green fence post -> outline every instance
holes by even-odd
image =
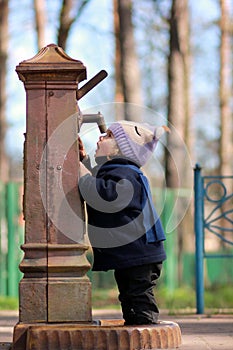
[[[167,234],[166,235],[165,247],[167,258],[164,264],[165,274],[165,284],[170,294],[173,294],[175,289],[177,286],[177,253],[177,233],[175,229]],[[166,227],[169,221],[171,221],[174,217],[170,215],[173,211],[174,205],[174,189],[168,189],[168,187],[165,191],[166,196],[164,199],[164,207],[161,218],[166,233]]]
[[[5,207],[5,184],[2,182],[0,182],[0,295],[4,296],[7,295],[7,278],[6,257],[6,253],[7,249],[6,244],[6,228]]]
[[[14,297],[18,296],[18,283],[17,274],[16,243],[17,221],[18,217],[17,213],[18,199],[17,186],[15,183],[9,182],[6,187],[6,213],[8,233],[8,242],[7,265],[8,274],[7,283],[7,292],[8,296]]]

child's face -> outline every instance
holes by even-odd
[[[106,135],[102,136],[99,137],[99,141],[97,143],[97,148],[95,153],[95,157],[108,156],[114,156],[118,154],[119,154],[119,149],[112,133],[110,130],[107,130],[107,131]]]

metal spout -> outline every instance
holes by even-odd
[[[107,129],[106,124],[105,126],[104,116],[99,112],[96,114],[82,114],[81,117],[81,126],[84,123],[97,123],[98,127],[99,127],[100,133],[105,133]]]

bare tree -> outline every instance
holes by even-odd
[[[5,182],[8,178],[8,169],[9,167],[8,158],[6,154],[5,141],[7,123],[6,120],[6,84],[7,62],[8,35],[8,15],[9,7],[8,0],[0,0],[0,10],[1,8],[0,15],[0,180]]]
[[[220,116],[221,123],[220,124],[220,132],[221,130],[219,145],[219,152],[220,164],[219,169],[220,175],[224,176],[228,175],[232,175],[233,167],[233,160],[232,156],[233,152],[233,125],[232,120],[233,116],[231,106],[232,84],[232,41],[231,25],[230,12],[230,2],[227,0],[220,0],[221,15],[220,22],[221,37],[220,42],[220,71],[219,94]]]
[[[220,127],[219,150],[219,174],[222,176],[228,176],[232,175],[233,167],[233,162],[232,158],[233,150],[233,125],[232,120],[233,118],[231,106],[232,82],[232,42],[232,37],[230,13],[230,2],[226,0],[220,0],[220,6],[221,12],[219,24],[221,33],[220,40],[220,60],[219,83],[219,94],[220,116]],[[224,183],[227,191],[227,195],[231,194],[233,189],[232,179],[225,180]],[[222,205],[221,209],[222,213],[229,211],[232,207],[232,202],[228,201]],[[221,220],[221,226],[230,229],[232,228],[232,224],[223,216]],[[224,236],[226,236],[227,232],[224,232]],[[225,245],[221,242],[223,247]]]
[[[45,0],[34,0],[35,21],[36,25],[37,38],[37,42],[38,50],[39,50],[46,45],[45,33],[46,21],[46,11]]]
[[[191,114],[189,85],[190,73],[190,59],[189,36],[189,23],[188,0],[173,0],[172,3],[170,19],[170,49],[168,61],[168,87],[169,91],[168,100],[168,120],[174,128],[172,133],[168,135],[165,161],[166,165],[166,186],[174,189],[188,187],[192,187],[192,178],[190,174],[192,170],[189,161],[185,155],[185,144],[191,153],[189,126],[190,128]],[[189,209],[186,213],[184,218],[178,228],[178,276],[180,281],[182,277],[182,257],[183,247],[185,246],[187,251],[192,249],[192,243],[190,239],[190,235],[193,231],[192,223],[191,210]],[[178,203],[178,216],[181,217],[187,204],[185,198],[179,198]]]
[[[73,0],[63,0],[60,12],[60,19],[58,33],[57,38],[58,36],[58,46],[62,47],[64,50],[66,49],[67,41],[70,29],[72,25],[81,15],[85,7],[90,1],[90,0],[75,1]]]
[[[91,0],[73,1],[75,0],[62,0],[59,18],[59,26],[57,34],[57,44],[65,50],[66,48],[69,33],[73,23],[80,17],[85,7]],[[34,5],[36,28],[38,49],[40,49],[46,45],[45,38],[46,38],[45,34],[46,26],[46,0],[34,0]]]
[[[177,188],[181,185],[180,181],[182,181],[182,186],[186,186],[191,184],[190,180],[186,174],[187,170],[186,165],[182,157],[184,144],[185,143],[191,153],[191,140],[189,131],[191,118],[190,93],[189,91],[190,67],[189,29],[189,19],[188,4],[187,0],[173,0],[172,4],[170,22],[170,49],[168,61],[168,87],[169,91],[168,102],[168,120],[175,128],[180,137],[180,139],[173,134],[168,135],[168,147],[166,157],[166,182],[168,187]]]
[[[115,41],[115,60],[114,64],[115,68],[115,101],[118,102],[124,102],[124,96],[122,83],[121,74],[121,55],[120,34],[120,23],[118,7],[118,0],[113,0],[114,9],[113,12],[114,25]]]
[[[138,57],[137,57],[132,18],[132,0],[114,0],[115,39],[116,40],[115,51],[115,69],[117,86],[116,87],[116,98],[117,101],[122,100],[126,103],[124,113],[125,119],[141,120],[141,116],[134,110],[133,116],[130,107],[127,103],[131,103],[139,105],[142,105],[141,78]]]

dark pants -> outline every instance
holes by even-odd
[[[148,324],[157,323],[159,312],[153,292],[156,282],[160,275],[162,266],[162,263],[152,263],[154,264],[149,264],[122,269],[115,269],[115,277],[119,291],[119,299],[121,303],[123,316],[126,325],[141,324]]]

